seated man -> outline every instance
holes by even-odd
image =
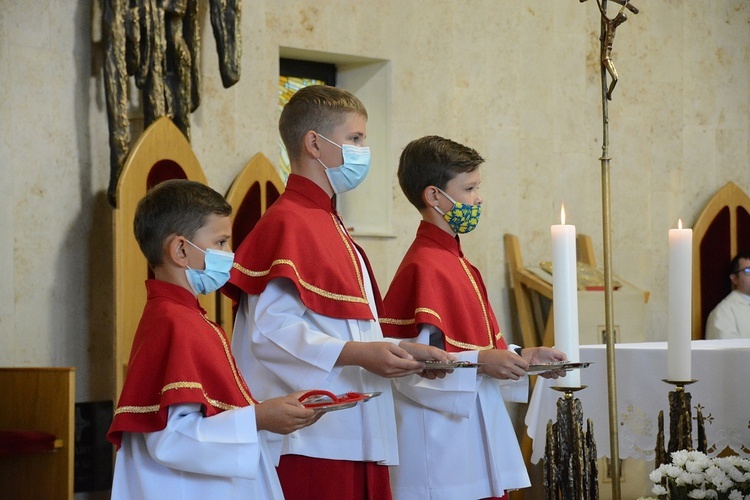
[[[706,328],[706,339],[717,339],[750,338],[750,252],[741,252],[731,261],[729,278],[732,284],[733,291],[717,305],[708,317]]]

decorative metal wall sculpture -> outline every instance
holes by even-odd
[[[128,80],[131,75],[143,95],[144,129],[161,116],[169,116],[180,130],[190,139],[190,114],[200,105],[200,61],[201,39],[199,31],[198,0],[103,0],[104,62],[104,78],[109,128],[110,156],[110,178],[108,198],[111,205],[116,206],[115,191],[120,172],[130,148],[130,124],[127,112],[128,96]],[[241,38],[240,28],[241,0],[208,0],[212,27],[219,55],[219,67],[224,87],[228,88],[240,79]]]

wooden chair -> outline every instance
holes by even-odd
[[[693,226],[692,315],[692,339],[703,339],[707,317],[713,309],[732,289],[727,274],[729,263],[738,252],[750,250],[750,198],[736,184],[729,182],[711,198]]]
[[[10,499],[24,498],[45,499],[72,499],[74,486],[75,410],[75,368],[0,368],[0,432],[5,440],[13,439],[13,444],[0,444],[0,497]],[[39,446],[39,439],[35,443],[25,442],[32,436],[50,436],[48,449]],[[34,451],[29,451],[28,444],[34,444]]]
[[[227,201],[232,205],[233,209],[231,248],[235,251],[239,246],[271,204],[276,201],[285,188],[284,182],[273,164],[262,154],[258,153],[252,157],[235,179],[226,196]],[[231,341],[233,331],[234,315],[232,300],[222,294],[217,294],[219,317],[219,321]]]
[[[162,117],[150,125],[139,138],[125,162],[117,186],[117,206],[113,211],[115,267],[115,357],[116,402],[122,386],[134,336],[146,299],[144,281],[152,275],[133,234],[133,220],[138,201],[157,183],[170,179],[189,179],[206,184],[206,178],[186,138],[168,117]],[[216,315],[216,301],[215,294],[201,297],[201,303],[210,318],[214,319]]]

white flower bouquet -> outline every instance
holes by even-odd
[[[651,473],[648,478],[655,483],[652,492],[660,499],[707,499],[750,500],[750,460],[735,456],[710,458],[702,452],[681,450],[671,454],[672,463],[662,465]]]

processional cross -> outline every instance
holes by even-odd
[[[621,499],[620,486],[620,472],[616,380],[616,367],[614,341],[614,322],[612,264],[610,181],[609,130],[608,102],[612,100],[612,94],[619,78],[612,57],[616,29],[627,20],[626,9],[636,15],[640,11],[627,0],[611,0],[622,6],[613,18],[607,17],[607,0],[595,0],[601,16],[600,55],[601,60],[602,114],[603,132],[601,164],[602,191],[603,241],[604,258],[606,345],[610,447],[611,460],[610,475],[612,479],[612,497],[617,500]],[[607,85],[607,75],[611,77],[611,84]],[[578,0],[582,3],[588,0]]]
[[[607,17],[607,0],[596,0],[601,17],[600,51],[601,59],[602,109],[602,121],[603,129],[601,165],[602,191],[603,239],[605,288],[605,317],[609,423],[612,490],[612,497],[617,500],[621,499],[620,482],[619,437],[616,380],[616,362],[614,340],[614,320],[612,266],[611,215],[610,181],[609,130],[608,102],[612,100],[612,93],[618,80],[617,72],[612,59],[612,52],[617,28],[627,20],[626,8],[635,15],[640,11],[632,5],[629,0],[611,0],[622,6],[618,13],[612,18]],[[607,87],[607,73],[613,78],[611,84]]]

